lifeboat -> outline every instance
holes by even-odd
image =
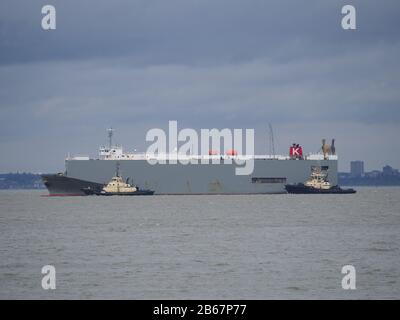
[[[236,150],[232,149],[228,150],[226,153],[226,155],[231,156],[237,156],[238,154],[238,152]]]

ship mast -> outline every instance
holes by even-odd
[[[113,132],[116,130],[111,127],[108,130],[107,128],[109,143],[109,149],[113,148],[112,147],[112,142]]]
[[[120,172],[119,168],[120,170],[120,164],[118,160],[116,163],[116,177],[119,177],[120,176],[119,172]]]
[[[274,159],[275,157],[275,146],[274,137],[273,128],[270,122],[269,124],[269,151],[270,155],[272,155]]]
[[[117,185],[117,190],[118,194],[120,192],[120,188],[119,183],[120,183],[120,179],[118,179],[120,176],[119,172],[120,166],[120,164],[117,160],[116,165],[116,169]]]

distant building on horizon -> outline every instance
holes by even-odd
[[[385,176],[395,176],[399,175],[399,170],[395,169],[388,165],[387,165],[383,167],[382,174]]]
[[[351,172],[339,172],[338,175],[339,185],[356,186],[400,186],[400,171],[394,168],[389,165],[385,165],[382,169],[382,171],[376,170],[371,171],[367,172],[364,171],[364,161],[351,161],[350,166]]]
[[[350,166],[350,175],[353,177],[360,177],[364,176],[364,162],[362,161],[351,161]]]

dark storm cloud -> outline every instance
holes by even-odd
[[[320,137],[324,134],[340,138],[342,150],[350,156],[369,158],[375,165],[381,165],[382,161],[353,148],[361,139],[375,143],[374,149],[398,162],[399,151],[394,150],[388,141],[393,141],[398,133],[397,124],[400,119],[399,96],[400,77],[398,57],[400,52],[399,22],[400,4],[396,1],[315,1],[174,0],[108,1],[5,1],[0,4],[0,148],[10,150],[0,160],[0,171],[21,169],[44,170],[62,167],[62,159],[68,151],[86,152],[102,142],[105,126],[117,126],[119,139],[125,144],[144,147],[145,131],[153,127],[165,127],[168,120],[178,120],[181,126],[199,128],[220,127],[249,127],[264,130],[267,122],[272,122],[277,129],[283,149],[294,137],[318,148]],[[52,3],[57,9],[57,30],[44,32],[40,27],[41,6]],[[345,31],[340,28],[341,6],[352,3],[357,9],[357,31]]]

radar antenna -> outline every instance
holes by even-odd
[[[116,130],[111,127],[108,130],[107,128],[109,143],[109,149],[113,148],[112,147],[112,142],[113,132]]]
[[[275,146],[274,137],[273,128],[270,122],[269,125],[269,152],[274,158],[275,156]]]

